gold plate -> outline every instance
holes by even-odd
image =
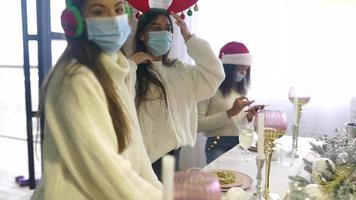
[[[252,178],[248,176],[248,175],[241,172],[235,171],[235,170],[217,169],[213,169],[215,170],[210,170],[210,172],[215,174],[215,172],[220,171],[225,171],[233,173],[236,177],[236,178],[235,182],[228,184],[220,184],[221,189],[222,191],[226,191],[232,187],[239,187],[243,189],[247,189],[251,186],[252,182]]]

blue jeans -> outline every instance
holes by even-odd
[[[205,152],[207,160],[207,164],[208,164],[226,152],[231,149],[235,146],[239,144],[239,137],[237,136],[218,136],[216,137],[208,137],[205,147]]]

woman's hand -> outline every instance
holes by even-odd
[[[259,110],[264,109],[265,106],[268,106],[266,105],[254,105],[254,106],[250,108],[245,112],[247,112],[246,117],[249,122],[251,122],[256,114]]]
[[[251,122],[256,114],[258,110],[252,108],[250,109],[249,109],[245,112],[247,112],[246,117],[249,122]]]
[[[226,111],[228,118],[229,118],[236,115],[241,112],[242,109],[246,106],[247,106],[251,105],[254,101],[250,101],[245,97],[240,97],[236,99],[235,100],[232,107],[228,110]]]
[[[179,18],[181,17],[179,16],[175,13],[171,12],[171,14],[175,19],[176,20],[175,23],[180,27],[181,33],[185,41],[189,40],[190,39],[192,35],[186,24],[183,19]]]
[[[133,61],[137,64],[152,62],[154,61],[154,58],[150,55],[146,53],[143,52],[139,52],[135,54],[129,58],[129,59]]]

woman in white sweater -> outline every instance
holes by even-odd
[[[224,67],[226,77],[213,97],[198,104],[199,119],[198,132],[204,132],[207,137],[205,148],[207,163],[209,163],[230,149],[239,144],[239,131],[241,127],[245,126],[252,121],[256,112],[263,107],[258,105],[251,108],[247,107],[254,101],[249,101],[246,97],[250,82],[250,65],[252,61],[251,56],[245,45],[239,42],[228,42],[220,51],[220,55],[219,55]]]
[[[178,60],[168,60],[167,57],[172,41],[172,22],[167,11],[160,9],[151,9],[140,18],[135,36],[135,46],[136,58],[141,57],[141,59],[133,59],[138,63],[136,90],[136,102],[139,120],[144,142],[149,156],[156,174],[160,177],[160,159],[168,153],[176,155],[176,168],[179,164],[179,149],[183,146],[189,145],[193,146],[196,142],[197,126],[197,102],[211,97],[216,91],[221,82],[224,78],[224,74],[222,66],[219,60],[214,54],[208,42],[191,34],[183,20],[177,15],[172,13],[184,39],[188,53],[194,60],[196,65],[190,65],[183,63]],[[150,60],[150,62],[140,62],[143,60]]]
[[[45,124],[43,146],[43,175],[32,197],[37,200],[89,200],[132,200],[145,199],[154,200],[161,199],[161,185],[153,171],[142,140],[134,102],[134,89],[136,64],[127,60],[119,50],[131,32],[127,16],[124,12],[124,0],[75,0],[71,2],[67,1],[67,8],[62,14],[62,24],[68,39],[68,46],[51,73],[45,86],[44,103]],[[73,15],[78,25],[73,27]]]

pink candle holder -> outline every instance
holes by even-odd
[[[174,200],[221,200],[221,193],[220,184],[216,176],[212,175],[211,173],[205,172],[198,170],[189,170],[187,171],[180,171],[175,173],[174,184]]]

